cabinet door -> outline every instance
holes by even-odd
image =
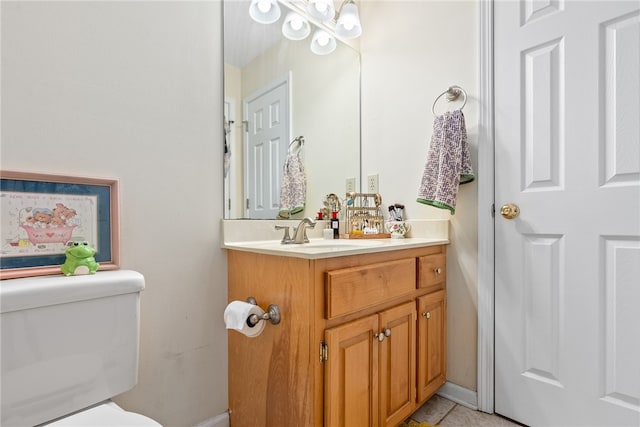
[[[437,291],[418,298],[418,385],[418,403],[422,402],[434,394],[446,381],[446,296],[445,291]]]
[[[378,331],[378,315],[372,315],[325,331],[325,338],[328,349],[328,354],[325,370],[325,427],[378,427],[378,350],[379,344],[378,339],[374,336]]]
[[[385,338],[380,342],[380,399],[379,403],[380,411],[380,426],[396,426],[409,416],[415,407],[416,393],[415,375],[416,357],[415,345],[416,337],[416,312],[415,301],[407,303],[379,313],[380,325],[379,334]]]

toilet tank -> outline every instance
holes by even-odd
[[[51,276],[6,280],[0,281],[1,393],[1,426],[33,426],[68,414],[105,400],[133,388],[137,381],[139,335],[139,296],[144,287],[144,278],[140,273],[124,270],[98,272],[94,275],[78,276]]]

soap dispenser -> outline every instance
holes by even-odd
[[[339,221],[338,216],[337,218],[338,212],[336,211],[332,211],[332,216],[330,221],[331,225],[331,229],[333,230],[333,238],[335,239],[339,239]]]

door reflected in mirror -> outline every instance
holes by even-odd
[[[333,53],[318,56],[310,50],[311,36],[297,41],[289,40],[282,35],[282,24],[287,14],[285,7],[279,20],[272,24],[259,24],[249,17],[250,0],[224,0],[224,62],[225,124],[224,189],[225,219],[276,219],[279,212],[290,210],[290,206],[280,206],[285,161],[299,155],[306,182],[306,194],[302,199],[303,209],[291,217],[315,216],[328,193],[344,195],[346,178],[360,179],[360,56],[356,49],[339,41]],[[298,136],[304,137],[304,144],[290,144]]]

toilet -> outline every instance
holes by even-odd
[[[144,288],[144,278],[138,271],[116,270],[81,276],[49,276],[4,280],[0,284],[1,390],[1,422],[2,427],[43,425],[58,426],[149,426],[162,427],[159,423],[143,415],[125,411],[109,399],[134,387],[137,381],[139,336],[139,294]]]

